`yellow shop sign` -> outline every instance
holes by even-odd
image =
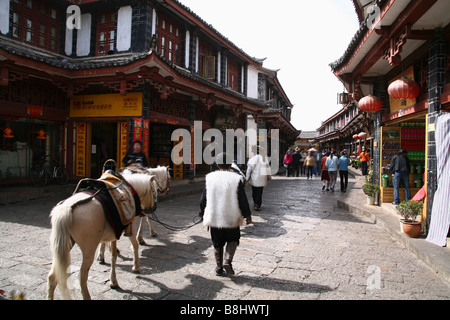
[[[142,115],[142,92],[133,92],[124,96],[119,94],[82,95],[71,98],[70,105],[70,117],[108,117],[131,116],[135,117]]]

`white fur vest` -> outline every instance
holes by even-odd
[[[240,210],[238,200],[238,186],[242,176],[231,172],[223,171],[216,171],[206,175],[206,206],[203,220],[203,224],[206,226],[218,228],[235,228],[240,226],[244,220]]]

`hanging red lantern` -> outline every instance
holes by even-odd
[[[36,138],[41,140],[45,140],[47,137],[45,131],[42,129],[41,129],[37,132],[37,136]]]
[[[417,83],[413,80],[403,77],[391,83],[388,88],[388,92],[391,97],[396,100],[401,100],[402,105],[406,105],[406,100],[418,98],[417,97],[420,93],[420,88]]]
[[[9,127],[6,127],[3,131],[3,138],[13,138],[16,136],[13,134],[13,130]]]
[[[361,111],[368,112],[376,112],[382,109],[382,102],[380,98],[379,98],[375,96],[369,95],[364,97],[359,101],[358,106]]]

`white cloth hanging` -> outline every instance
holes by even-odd
[[[440,246],[445,246],[450,225],[450,211],[449,207],[450,199],[450,113],[443,113],[436,118],[435,130],[435,134],[437,161],[437,189],[434,195],[432,209],[430,226],[428,235],[426,239],[427,241]]]

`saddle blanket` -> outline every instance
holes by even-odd
[[[90,195],[95,195],[95,197],[102,205],[107,219],[114,231],[117,239],[119,239],[122,233],[132,221],[134,217],[141,214],[141,206],[139,198],[136,192],[130,184],[125,179],[109,173],[104,173],[98,180],[82,180],[77,188]]]

